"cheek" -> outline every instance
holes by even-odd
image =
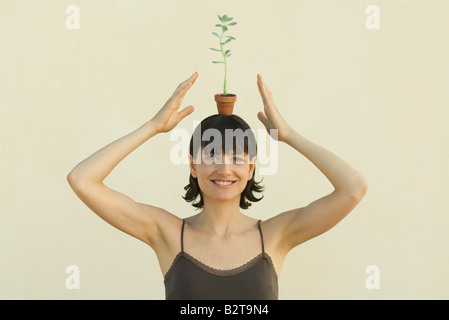
[[[201,189],[208,181],[208,179],[212,172],[206,167],[198,166],[196,172],[196,176],[198,183]]]
[[[240,165],[236,170],[236,171],[241,179],[247,181],[250,179],[251,179],[252,175],[250,171],[250,167],[247,165]]]

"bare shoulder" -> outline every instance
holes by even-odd
[[[193,220],[194,222],[195,220],[198,216],[200,214],[197,214],[190,216],[183,219],[181,220],[184,220],[188,225],[192,224]]]
[[[291,218],[290,210],[276,215],[268,219],[261,222],[261,228],[262,226],[264,232],[273,236],[281,234],[285,228],[286,225],[290,222]]]

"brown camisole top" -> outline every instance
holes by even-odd
[[[278,300],[278,281],[276,272],[270,256],[264,251],[263,236],[259,220],[258,224],[261,240],[262,252],[251,260],[240,267],[228,270],[221,270],[210,267],[199,261],[184,251],[183,242],[183,237],[185,221],[183,220],[181,232],[181,251],[178,253],[164,278],[165,290],[167,300]]]

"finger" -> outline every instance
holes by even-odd
[[[259,74],[258,73],[257,78],[258,79],[257,83],[263,102],[266,103],[270,101],[271,97],[271,92],[266,85],[261,75]]]
[[[261,74],[258,74],[257,76],[259,89],[267,93],[271,92],[270,91],[265,82]]]
[[[193,105],[189,106],[180,111],[178,114],[180,116],[180,120],[184,119],[184,118],[192,113],[193,113],[194,109]]]
[[[199,75],[198,71],[197,73],[196,71],[188,80],[189,84],[192,85],[194,84]]]
[[[199,75],[198,72],[195,72],[190,78],[181,83],[175,91],[174,95],[176,95],[182,97],[183,97],[195,82]]]
[[[264,88],[263,87],[263,80],[261,75],[259,73],[257,76],[257,83],[260,94],[263,95]]]
[[[185,81],[186,83],[186,87],[189,88],[194,84],[199,75],[198,72],[195,72],[190,78]]]

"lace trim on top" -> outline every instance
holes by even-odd
[[[172,262],[171,266],[167,272],[164,277],[164,281],[166,281],[173,269],[178,260],[183,257],[185,258],[204,271],[208,272],[208,273],[220,276],[231,276],[242,272],[248,269],[257,263],[259,260],[264,258],[267,259],[275,276],[276,280],[278,279],[276,269],[272,260],[270,256],[266,253],[264,249],[263,236],[260,224],[261,224],[261,220],[258,221],[258,226],[260,234],[262,247],[262,252],[252,259],[244,264],[236,268],[230,269],[217,269],[209,266],[200,261],[184,251],[183,235],[184,233],[185,220],[183,220],[181,231],[181,250],[176,256]]]
[[[211,267],[198,260],[189,254],[184,251],[180,251],[177,255],[173,261],[172,264],[167,272],[164,277],[164,281],[166,281],[170,275],[176,263],[182,256],[194,264],[201,269],[209,273],[220,276],[230,276],[238,274],[248,269],[257,263],[260,259],[264,258],[268,260],[271,266],[277,280],[277,274],[275,270],[274,265],[271,258],[267,253],[263,252],[244,264],[238,267],[231,269],[219,269]]]

